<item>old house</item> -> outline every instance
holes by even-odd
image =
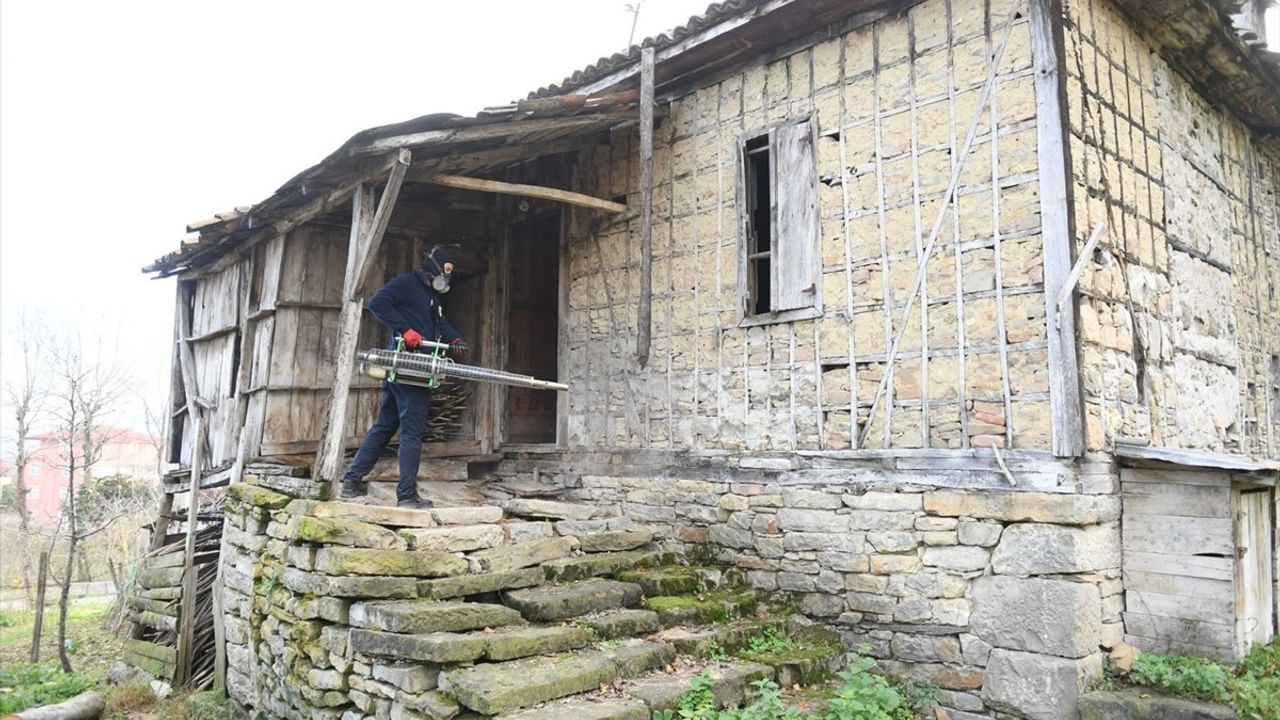
[[[560,395],[485,385],[461,388],[428,450],[423,479],[489,480],[612,509],[652,530],[660,547],[738,565],[755,588],[790,593],[804,614],[871,648],[885,671],[933,682],[953,717],[1070,717],[1077,695],[1101,678],[1105,654],[1119,644],[1232,658],[1276,633],[1276,481],[1280,460],[1280,64],[1258,41],[1265,3],[1222,0],[933,0],[880,3],[827,0],[728,0],[677,29],[477,118],[433,115],[361,132],[262,202],[191,226],[192,239],[145,270],[179,279],[172,407],[176,417],[167,460],[238,483],[248,465],[298,456],[311,472],[262,481],[295,497],[321,497],[375,414],[379,385],[352,372],[354,350],[386,341],[362,305],[384,280],[410,268],[434,241],[458,242],[464,255],[447,307],[479,365],[557,379],[571,387]]]

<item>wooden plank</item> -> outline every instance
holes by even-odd
[[[124,653],[123,658],[127,663],[141,669],[158,678],[170,681],[174,676],[175,664],[144,655],[127,648]]]
[[[1242,657],[1253,644],[1266,644],[1275,635],[1274,568],[1274,554],[1273,535],[1275,528],[1272,512],[1274,505],[1270,490],[1235,491],[1232,504],[1237,512],[1236,543],[1239,550],[1237,568],[1237,595],[1234,599],[1236,626],[1237,651]]]
[[[556,201],[576,206],[613,213],[620,213],[628,210],[626,205],[597,198],[583,194],[556,188],[473,178],[454,175],[439,174],[424,177],[423,182],[448,187],[529,197]]]
[[[1124,514],[1126,518],[1139,515],[1154,515],[1217,518],[1229,518],[1231,514],[1231,499],[1230,488],[1225,486],[1176,485],[1164,483],[1140,483],[1126,482],[1122,485]]]
[[[1231,479],[1228,474],[1220,472],[1177,470],[1151,470],[1132,468],[1122,468],[1122,486],[1133,485],[1152,485],[1167,487],[1169,492],[1179,492],[1183,487],[1194,486],[1212,488],[1220,488],[1225,492],[1229,489]]]
[[[774,295],[771,310],[781,311],[820,306],[819,277],[821,266],[817,204],[816,117],[805,122],[782,125],[770,134],[773,169],[776,179],[776,212],[772,238],[773,245]]]
[[[198,420],[201,404],[206,405],[199,396],[200,387],[195,377],[199,367],[196,363],[192,344],[184,339],[190,334],[191,317],[188,310],[196,289],[194,281],[180,282],[180,305],[178,314],[179,326],[179,355],[186,401],[188,423],[192,423],[191,441],[207,454],[209,447],[208,437]]]
[[[1171,595],[1145,591],[1125,590],[1126,609],[1131,612],[1138,612],[1156,616],[1200,621],[1205,622],[1232,623],[1234,616],[1234,602],[1230,600],[1204,598],[1192,600],[1185,596]]]
[[[1264,472],[1280,470],[1280,461],[1257,459],[1205,451],[1165,448],[1117,443],[1114,449],[1116,455],[1124,458],[1164,462],[1178,465],[1248,472]]]
[[[125,646],[126,650],[141,656],[155,659],[171,665],[176,662],[176,649],[172,647],[137,639],[126,641]]]
[[[1149,573],[1126,568],[1123,574],[1123,582],[1125,590],[1133,590],[1194,598],[1203,598],[1220,601],[1233,601],[1235,596],[1234,585],[1231,580],[1210,579],[1179,574]]]
[[[1126,633],[1132,635],[1148,639],[1157,644],[1167,641],[1190,645],[1227,649],[1234,648],[1234,628],[1231,624],[1201,620],[1167,617],[1139,612],[1124,612],[1123,616]]]
[[[1065,285],[1072,266],[1073,238],[1073,199],[1068,171],[1071,166],[1065,117],[1066,99],[1065,75],[1061,71],[1065,57],[1061,0],[1030,0],[1030,23],[1034,64],[1040,203],[1043,249],[1045,314],[1049,343],[1049,375],[1053,450],[1059,457],[1078,456],[1084,449],[1082,399],[1078,368],[1074,310],[1062,314],[1061,323],[1053,323],[1056,300]]]
[[[639,287],[636,356],[642,369],[647,363],[651,345],[652,303],[652,231],[653,165],[654,48],[646,47],[641,50],[640,145],[641,178],[640,183],[641,201],[640,274]]]
[[[1136,551],[1161,552],[1169,554],[1233,556],[1235,551],[1232,536],[1232,521],[1228,518],[1205,518],[1158,515],[1137,515],[1125,517],[1122,528],[1122,540],[1124,548]]]

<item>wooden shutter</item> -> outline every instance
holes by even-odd
[[[817,303],[820,266],[816,159],[813,126],[810,120],[780,127],[771,133],[771,152],[773,163],[772,214],[774,225],[772,236],[772,287],[771,310],[780,311],[814,307]]]

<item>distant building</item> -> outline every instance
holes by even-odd
[[[34,522],[41,524],[57,523],[67,493],[68,483],[66,455],[57,436],[49,432],[25,437],[30,455],[24,476],[26,488],[26,506]],[[155,438],[145,433],[117,428],[103,428],[99,436],[108,438],[102,448],[101,456],[91,469],[91,476],[100,478],[115,475],[125,475],[146,480],[158,480],[158,450]],[[77,468],[75,478],[78,485],[84,478],[83,468]]]

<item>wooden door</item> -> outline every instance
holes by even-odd
[[[509,236],[507,279],[508,287],[506,370],[547,380],[558,380],[559,314],[559,272],[560,216],[555,213],[522,222],[512,226]],[[555,392],[518,387],[504,387],[502,438],[506,444],[556,443],[556,421],[557,399]]]
[[[1251,645],[1267,643],[1275,635],[1274,616],[1275,600],[1273,578],[1274,556],[1272,535],[1273,526],[1271,490],[1267,488],[1238,490],[1236,522],[1238,577],[1236,605],[1237,609],[1237,651],[1242,656]]]

